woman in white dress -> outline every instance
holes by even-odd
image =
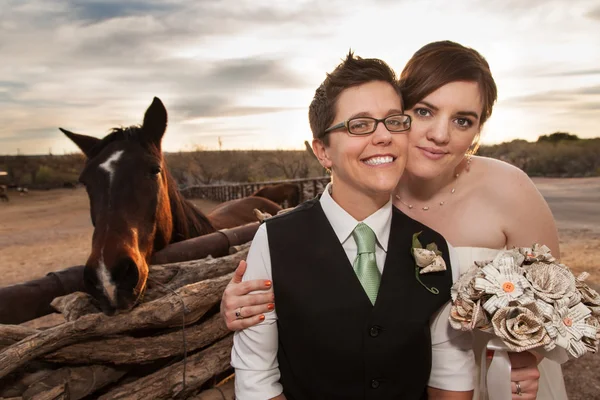
[[[458,254],[462,273],[476,260],[492,259],[499,250],[516,246],[528,247],[535,243],[547,244],[555,257],[559,258],[558,234],[550,209],[533,183],[523,171],[504,162],[488,158],[472,156],[478,147],[481,128],[490,115],[497,96],[496,87],[486,60],[476,51],[453,42],[443,41],[428,44],[415,53],[402,71],[400,83],[406,110],[413,118],[409,139],[407,167],[394,194],[394,205],[408,215],[441,233],[454,247]],[[545,400],[563,400],[567,398],[560,365],[545,359],[539,364],[540,378],[537,382],[536,360],[531,353],[511,354],[512,367],[511,380],[513,399],[532,399],[537,398]],[[273,309],[272,293],[244,295],[252,291],[268,289],[264,281],[251,281],[240,283],[244,267],[242,266],[225,292],[222,304],[222,313],[230,329],[237,330],[258,323],[261,319],[261,314]],[[442,313],[431,329],[447,329],[447,314]],[[484,345],[480,337],[476,336],[474,346],[477,361]],[[236,318],[235,314],[241,307],[243,319]]]

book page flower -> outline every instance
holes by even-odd
[[[504,307],[497,310],[492,319],[492,324],[496,335],[500,337],[510,350],[518,352],[549,345],[552,341],[547,331],[544,326],[544,320],[540,317],[535,302],[524,306],[514,306]]]
[[[484,275],[481,270],[477,265],[473,265],[465,272],[459,278],[453,285],[451,289],[451,296],[452,300],[456,300],[459,297],[463,299],[467,299],[473,301],[475,301],[481,298],[485,292],[475,288],[475,282],[477,277],[483,277]]]
[[[525,276],[530,283],[535,296],[550,304],[555,304],[557,309],[574,305],[581,300],[581,296],[575,287],[575,278],[570,271],[556,264],[536,263],[530,265],[525,268]]]
[[[528,264],[536,262],[543,262],[552,263],[556,261],[555,257],[550,253],[550,249],[544,245],[534,244],[532,248],[523,247],[518,249],[519,253],[521,253],[525,258],[524,262]]]
[[[482,309],[480,300],[484,292],[474,288],[475,278],[482,275],[480,268],[473,264],[453,285],[451,289],[451,297],[453,301],[449,318],[451,326],[455,329],[465,331],[469,331],[478,328],[482,328],[489,325],[489,320],[486,314]]]
[[[486,314],[481,306],[481,300],[474,301],[466,298],[458,297],[453,303],[450,311],[449,322],[451,326],[455,329],[463,331],[471,331],[476,328],[479,328],[484,330],[491,324]]]
[[[437,255],[433,250],[424,249],[420,248],[414,248],[413,253],[417,266],[421,268],[419,273],[422,274],[430,272],[441,271],[446,270],[446,265],[444,260],[441,255]]]
[[[482,268],[481,271],[483,276],[475,279],[475,289],[483,291],[491,296],[484,302],[483,307],[488,313],[493,314],[500,308],[507,307],[511,302],[515,301],[522,305],[532,303],[534,299],[530,289],[530,283],[523,277],[521,267],[515,264],[515,259],[512,255],[504,253],[500,253],[492,262]]]
[[[418,282],[431,293],[436,295],[439,294],[439,290],[435,287],[429,287],[420,279],[419,275],[431,272],[444,271],[447,269],[446,264],[443,258],[442,253],[438,248],[436,243],[429,243],[424,249],[418,238],[422,231],[413,234],[412,240],[411,253],[415,260],[415,277]]]
[[[590,308],[594,317],[600,322],[600,294],[595,290],[589,287],[584,281],[589,277],[589,273],[583,272],[576,278],[575,283],[577,289],[581,295],[583,303]]]
[[[596,330],[596,338],[592,338],[584,336],[582,340],[587,349],[588,352],[597,353],[600,341],[600,321],[595,317],[588,317],[585,321],[585,323],[595,328]]]
[[[598,329],[596,324],[592,321],[588,321],[592,311],[582,303],[578,303],[574,306],[568,309],[566,306],[556,310],[551,325],[546,327],[549,336],[555,341],[556,345],[565,349],[573,356],[578,358],[588,351],[588,347],[582,339],[587,338],[588,343],[598,339]]]

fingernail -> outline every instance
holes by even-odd
[[[264,321],[265,317],[264,315],[260,315],[259,318],[259,319],[261,322]]]
[[[275,299],[275,298],[274,294],[271,294],[271,300],[274,301]]]
[[[271,287],[272,283],[270,280],[266,280],[264,284],[266,285],[264,286]]]
[[[486,352],[486,358],[488,359],[492,359],[494,355],[494,350],[489,350],[489,348]]]
[[[268,310],[272,311],[275,307],[274,304],[271,303],[267,305]]]

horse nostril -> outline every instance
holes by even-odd
[[[132,289],[136,287],[138,283],[139,277],[139,273],[137,265],[131,258],[127,257],[120,260],[114,267],[112,275],[115,283],[117,283],[119,287],[123,288]]]

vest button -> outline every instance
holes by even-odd
[[[377,337],[379,334],[381,329],[379,326],[375,325],[371,327],[369,333],[371,337]]]
[[[377,389],[380,385],[380,382],[378,380],[374,379],[371,382],[371,386],[373,389]]]

